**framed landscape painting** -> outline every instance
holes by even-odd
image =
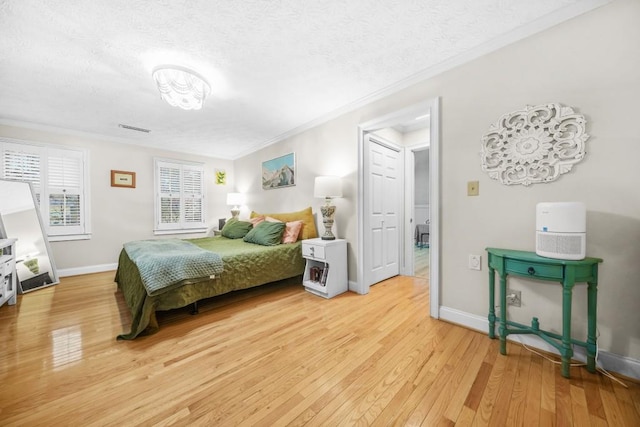
[[[291,153],[286,155],[262,162],[262,186],[264,190],[293,186],[295,185],[295,153]]]

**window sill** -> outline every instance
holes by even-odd
[[[47,239],[51,242],[67,241],[82,240],[87,240],[91,239],[91,234],[78,234],[74,235],[55,235],[53,236],[49,235]]]
[[[197,228],[195,229],[184,229],[162,230],[154,230],[154,235],[161,235],[184,234],[207,233],[207,228]]]

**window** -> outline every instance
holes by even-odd
[[[85,184],[87,173],[86,150],[65,148],[51,145],[37,144],[0,138],[0,151],[2,158],[0,165],[0,175],[5,179],[24,181],[31,183],[40,211],[44,227],[51,241],[85,239],[90,238],[90,229],[88,212],[89,200]]]
[[[189,163],[172,160],[155,159],[155,185],[156,191],[155,216],[155,234],[160,234],[202,232],[206,231],[204,204],[204,169],[202,164]]]

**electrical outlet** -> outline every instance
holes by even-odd
[[[468,264],[468,268],[474,270],[481,270],[481,255],[469,255]]]
[[[520,307],[521,305],[521,291],[517,290],[512,290],[508,289],[507,292],[507,305],[512,306]]]

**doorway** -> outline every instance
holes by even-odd
[[[367,252],[367,246],[372,243],[365,227],[368,204],[372,196],[365,187],[366,176],[369,172],[365,163],[365,154],[367,135],[383,129],[391,128],[401,123],[406,123],[409,118],[417,118],[428,115],[429,125],[429,201],[429,278],[430,300],[430,315],[435,318],[439,318],[439,297],[440,275],[439,261],[440,255],[439,209],[440,203],[439,186],[440,98],[435,98],[386,115],[359,125],[359,154],[358,187],[362,189],[358,194],[358,250],[360,261],[358,265],[358,279],[356,293],[367,294],[371,285],[375,283],[374,277],[371,273],[373,262],[371,251]],[[407,268],[407,263],[413,265],[413,257],[407,257],[407,247],[413,247],[415,234],[414,212],[407,205],[406,189],[398,200],[400,220],[398,226],[401,242],[397,249],[400,258],[401,268],[401,274],[406,274]],[[405,146],[401,149],[406,153],[410,148]]]

